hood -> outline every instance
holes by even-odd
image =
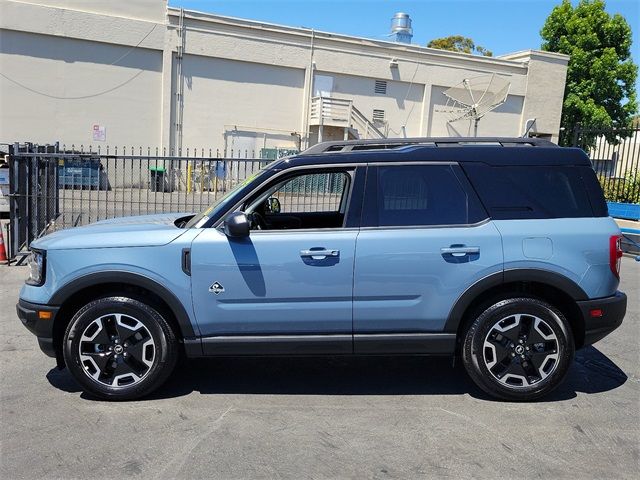
[[[188,213],[171,213],[126,217],[104,220],[84,226],[57,231],[32,242],[31,247],[44,250],[67,249],[160,246],[170,243],[184,233],[185,229],[178,228],[175,224],[176,219],[192,215]]]

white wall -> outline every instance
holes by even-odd
[[[42,143],[50,143],[59,140],[67,144],[100,145],[92,140],[92,125],[97,124],[106,127],[106,144],[155,146],[159,144],[162,52],[137,48],[115,65],[110,65],[129,51],[128,47],[81,40],[5,30],[0,30],[0,71],[22,85],[20,86],[0,75],[0,98],[2,102],[2,112],[0,116],[0,142],[30,141]],[[43,94],[35,93],[28,88]]]
[[[197,148],[224,145],[225,131],[229,132],[228,149],[259,149],[263,147],[263,134],[267,134],[267,147],[294,147],[297,139],[290,134],[301,129],[301,111],[303,104],[304,70],[186,54],[183,60],[183,70],[185,78],[184,96],[183,147]],[[239,133],[232,135],[235,126]]]
[[[522,114],[524,97],[520,95],[509,95],[506,102],[481,118],[478,124],[478,136],[520,136],[520,121]],[[429,127],[427,135],[436,137],[473,136],[474,132],[473,122],[465,120],[449,122],[452,117],[446,111],[447,98],[443,93],[448,87],[434,85],[431,89],[431,101],[429,109]]]
[[[60,8],[70,10],[116,16],[141,20],[163,22],[166,15],[166,10],[167,0],[13,0],[20,3],[27,3]]]

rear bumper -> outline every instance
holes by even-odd
[[[16,307],[18,317],[26,328],[33,333],[37,337],[40,348],[46,355],[55,358],[56,354],[53,344],[53,326],[55,317],[59,311],[59,307],[53,306],[30,303],[20,299]],[[38,313],[43,311],[51,312],[51,318],[47,319],[41,319]]]
[[[585,326],[585,332],[584,345],[590,345],[600,340],[620,326],[626,313],[627,299],[626,295],[621,292],[616,292],[614,296],[597,299],[576,302],[581,311]],[[591,316],[593,310],[601,310],[601,316]]]

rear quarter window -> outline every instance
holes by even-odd
[[[485,164],[468,163],[462,166],[492,219],[514,219],[577,218],[594,216],[593,202],[598,202],[597,193],[589,194],[586,185],[591,180],[587,177],[596,175],[587,167],[571,166],[489,166]]]

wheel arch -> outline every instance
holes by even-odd
[[[61,306],[55,318],[53,328],[53,341],[58,367],[64,367],[64,361],[62,355],[62,341],[66,327],[78,309],[93,299],[113,295],[130,295],[140,299],[149,299],[174,329],[175,334],[181,341],[196,336],[193,326],[185,308],[176,296],[168,289],[151,278],[139,274],[123,271],[108,271],[89,274],[73,280],[59,289],[48,303]]]
[[[577,349],[584,344],[584,335],[585,329],[584,320],[576,301],[587,300],[588,296],[581,287],[572,280],[558,273],[540,269],[512,269],[490,275],[480,280],[468,288],[457,300],[450,312],[446,322],[444,332],[449,333],[456,333],[459,346],[464,334],[476,316],[495,302],[510,296],[523,295],[540,299],[553,305],[561,311],[567,319],[571,327]]]

